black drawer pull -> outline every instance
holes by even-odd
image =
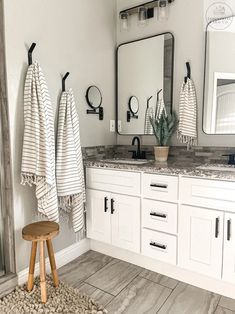
[[[115,210],[114,207],[114,203],[115,203],[114,199],[111,199],[111,214],[113,214]]]
[[[161,188],[166,189],[168,186],[169,185],[163,184],[150,184],[150,187]]]
[[[150,246],[156,247],[161,249],[166,250],[167,248],[167,246],[166,245],[162,245],[155,242],[150,242]]]
[[[230,218],[227,222],[227,241],[230,241],[231,239],[231,220]]]
[[[150,215],[151,216],[162,218],[167,218],[167,215],[166,214],[162,214],[154,212],[151,212]]]
[[[215,226],[215,238],[218,238],[219,234],[219,219],[217,216]]]
[[[106,196],[104,199],[104,212],[106,213],[108,209],[108,199]]]

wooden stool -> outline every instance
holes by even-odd
[[[41,299],[42,303],[46,303],[47,299],[46,286],[46,281],[45,258],[44,244],[46,240],[48,254],[52,271],[52,275],[55,287],[59,286],[59,281],[57,272],[56,267],[53,248],[51,239],[58,235],[59,231],[59,226],[57,223],[48,221],[42,221],[30,224],[24,227],[22,231],[22,238],[28,241],[32,241],[31,255],[30,260],[27,288],[29,292],[33,289],[34,281],[34,275],[36,255],[37,245],[39,242],[40,254],[40,279],[41,295]]]

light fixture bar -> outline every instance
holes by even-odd
[[[144,7],[148,9],[154,9],[154,8],[159,6],[159,1],[161,0],[153,0],[155,1],[151,1],[132,7],[121,11],[120,14],[124,13],[128,13],[130,15],[138,14],[139,10],[140,7]],[[168,3],[171,3],[175,0],[168,0]]]

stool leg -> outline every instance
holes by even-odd
[[[51,267],[52,275],[55,287],[58,287],[59,283],[58,274],[57,272],[55,259],[54,254],[52,243],[52,242],[50,239],[46,241],[47,245],[48,253],[49,258]]]
[[[35,264],[36,256],[37,246],[37,242],[33,241],[32,244],[30,260],[29,271],[28,277],[27,290],[30,292],[32,290],[34,283],[34,276]]]
[[[39,243],[40,249],[40,277],[41,295],[41,299],[42,303],[46,303],[47,299],[46,284],[46,279],[45,262],[45,258],[44,245],[44,241],[40,241]]]

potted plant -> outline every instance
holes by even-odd
[[[150,122],[153,128],[153,131],[157,142],[157,146],[154,147],[155,160],[160,162],[164,162],[167,161],[169,152],[169,148],[168,144],[171,137],[176,130],[178,122],[176,114],[174,110],[172,113],[167,113],[163,110],[160,116],[160,117],[153,118],[155,117],[150,117]]]

